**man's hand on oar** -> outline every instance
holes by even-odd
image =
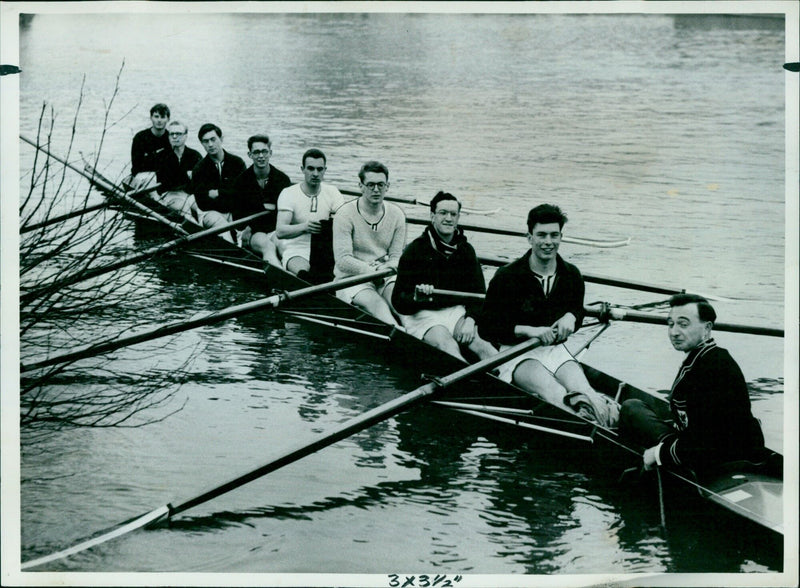
[[[104,534],[59,552],[22,563],[22,570],[34,568],[69,556],[142,528],[153,525],[166,518],[173,516],[235,489],[369,427],[392,417],[412,407],[435,397],[445,389],[468,378],[485,372],[538,346],[539,341],[529,340],[489,358],[463,368],[445,377],[437,378],[413,391],[373,409],[324,434],[315,437],[310,441],[301,443],[293,449],[283,452],[263,465],[175,505],[167,504],[126,522]]]
[[[386,277],[395,273],[394,269],[389,268],[376,272],[364,274],[288,292],[283,292],[258,300],[199,315],[188,320],[165,325],[136,334],[86,346],[70,352],[20,366],[21,373],[27,372],[58,364],[96,356],[128,346],[152,340],[198,327],[212,324],[251,313],[280,306],[281,304],[306,297],[338,290],[355,285]]]

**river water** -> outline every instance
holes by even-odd
[[[353,189],[361,162],[377,158],[390,166],[391,195],[428,199],[440,189],[452,191],[469,206],[501,209],[491,216],[463,215],[462,222],[523,230],[527,209],[542,202],[558,203],[570,216],[565,235],[632,239],[629,246],[610,250],[563,244],[562,254],[586,272],[672,285],[733,300],[716,304],[720,321],[783,326],[786,309],[785,90],[785,34],[776,18],[716,18],[662,14],[155,14],[146,14],[38,14],[20,29],[20,133],[32,136],[43,101],[58,113],[53,151],[64,148],[83,76],[86,90],[77,124],[76,149],[96,155],[103,111],[124,62],[100,160],[102,173],[118,179],[127,172],[131,135],[148,125],[148,108],[162,101],[190,128],[189,146],[199,149],[195,130],[208,120],[222,127],[227,150],[245,157],[247,136],[265,131],[274,139],[273,163],[298,181],[301,153],[314,145],[328,154],[328,179]],[[660,525],[658,494],[617,482],[617,472],[597,471],[590,453],[464,421],[453,413],[424,407],[373,427],[290,466],[183,514],[168,527],[136,534],[44,568],[64,572],[214,572],[272,574],[254,582],[330,585],[346,581],[316,574],[366,574],[364,582],[388,586],[409,576],[438,574],[462,585],[495,585],[482,574],[509,574],[508,582],[603,582],[624,574],[753,573],[736,581],[758,583],[785,564],[776,550],[746,543],[703,513],[667,512],[666,532]],[[111,361],[131,371],[174,370],[193,354],[189,378],[151,418],[164,420],[139,428],[59,430],[21,449],[21,550],[26,561],[165,503],[180,501],[265,462],[272,454],[419,386],[419,373],[386,360],[383,350],[371,343],[264,313],[171,337],[157,348],[118,350]],[[129,287],[153,302],[122,305],[102,329],[109,337],[123,327],[152,325],[259,297],[262,285],[173,255],[146,264]],[[770,446],[781,451],[796,435],[783,416],[796,414],[797,388],[784,399],[784,376],[795,386],[796,357],[785,366],[783,339],[721,333],[716,338],[741,364]],[[616,324],[591,347],[584,361],[647,390],[668,390],[681,359],[659,326]],[[655,295],[588,284],[586,300],[633,304],[661,299]],[[477,235],[470,238],[480,253],[513,257],[525,251],[524,240]],[[130,228],[131,248],[153,244]],[[211,583],[246,581],[246,576],[215,576]],[[407,215],[425,217],[424,208],[408,206]],[[23,170],[32,151],[21,144]],[[184,582],[209,582],[200,576],[181,576]]]

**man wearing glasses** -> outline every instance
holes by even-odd
[[[188,214],[191,203],[187,189],[193,168],[199,163],[202,157],[198,151],[185,146],[188,132],[187,126],[178,121],[172,121],[166,127],[171,149],[163,152],[158,159],[158,165],[156,175],[159,185],[158,192],[163,202],[172,209]]]
[[[462,349],[468,349],[481,360],[498,353],[496,349],[478,335],[476,321],[483,304],[479,298],[471,299],[457,298],[433,294],[434,289],[468,292],[483,295],[486,290],[482,269],[475,252],[458,226],[461,204],[452,194],[440,191],[431,200],[431,223],[420,236],[410,243],[400,258],[396,283],[392,298],[393,305],[408,333],[463,360]]]
[[[383,200],[389,187],[388,168],[380,162],[370,161],[362,166],[359,172],[361,194],[357,199],[343,205],[335,214],[333,224],[334,275],[336,279],[392,268],[396,269],[405,243],[405,216],[398,206]],[[386,323],[398,325],[390,305],[394,284],[394,277],[338,290],[337,294],[340,298],[361,308]]]
[[[260,254],[265,262],[280,267],[281,263],[278,253],[279,243],[275,234],[278,197],[283,190],[291,185],[291,180],[286,174],[270,163],[272,153],[271,140],[266,134],[257,134],[248,139],[248,155],[253,163],[239,175],[228,185],[220,188],[220,198],[223,209],[229,211],[235,221],[268,210],[268,214],[252,221],[240,232],[241,244]],[[221,224],[226,221],[217,216],[207,221]]]

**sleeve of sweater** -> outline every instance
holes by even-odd
[[[388,260],[390,265],[397,268],[405,246],[406,232],[406,227],[405,216],[398,206],[391,204],[387,204],[393,214],[395,220],[394,225],[394,231],[388,251],[389,258]]]
[[[417,241],[412,241],[403,253],[399,260],[397,276],[392,296],[392,303],[398,313],[406,315],[412,315],[429,305],[422,301],[414,299],[415,290],[417,285],[422,283],[419,269],[425,261],[421,258]]]
[[[521,304],[516,293],[519,289],[514,287],[512,278],[506,268],[500,268],[490,282],[484,302],[482,312],[479,318],[479,333],[481,337],[493,343],[512,344],[516,342],[517,338],[514,332],[517,317]]]
[[[578,331],[582,324],[583,319],[585,316],[584,302],[585,292],[585,284],[581,274],[577,267],[571,266],[573,272],[571,277],[574,282],[569,291],[567,304],[568,312],[570,312],[576,317],[575,326],[575,331]]]
[[[486,290],[485,280],[482,268],[473,247],[467,243],[467,248],[465,256],[472,269],[472,273],[465,276],[465,280],[463,288],[464,291],[485,294]],[[467,299],[461,302],[465,305],[467,315],[478,321],[482,313],[484,302],[476,299]]]

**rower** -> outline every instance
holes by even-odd
[[[543,204],[529,210],[526,236],[531,248],[524,256],[497,271],[489,285],[479,326],[479,335],[499,346],[501,351],[526,339],[537,338],[542,342],[540,346],[499,367],[499,379],[510,382],[556,406],[567,406],[583,417],[607,427],[615,426],[617,405],[612,400],[592,389],[579,363],[563,343],[579,329],[584,315],[583,303],[585,288],[584,281],[578,268],[564,260],[558,253],[567,217],[556,205]]]
[[[140,189],[154,182],[155,174],[158,165],[157,158],[163,152],[169,151],[171,147],[166,130],[170,117],[170,110],[166,104],[157,103],[150,110],[151,127],[137,132],[134,136],[131,148],[131,177],[130,182],[132,189]]]
[[[334,277],[338,279],[389,268],[396,269],[405,243],[405,216],[399,207],[384,200],[389,184],[389,171],[385,165],[376,161],[369,161],[362,166],[359,172],[360,196],[339,208],[333,220]],[[384,322],[400,326],[391,309],[391,301],[395,277],[391,276],[376,283],[370,282],[336,291],[338,297],[361,308]]]
[[[483,272],[474,249],[468,242],[463,232],[458,226],[461,204],[453,194],[441,191],[435,195],[430,204],[430,224],[423,233],[408,245],[400,259],[392,303],[408,333],[463,360],[462,348],[468,349],[481,360],[498,353],[496,349],[478,335],[476,321],[482,306],[481,300],[465,301],[444,296],[430,297],[435,289],[469,292],[483,294],[486,290]]]
[[[188,133],[188,127],[181,122],[174,120],[167,124],[166,129],[171,149],[160,153],[157,159],[157,168],[156,175],[159,185],[158,192],[162,201],[171,208],[184,214],[188,214],[193,201],[187,191],[192,171],[202,158],[199,152],[185,145]]]
[[[292,185],[288,175],[270,163],[272,152],[272,141],[267,134],[257,134],[248,138],[248,156],[253,163],[231,182],[229,186],[221,188],[221,199],[225,209],[230,211],[235,220],[266,211],[267,215],[251,221],[239,235],[242,245],[260,254],[265,263],[280,267],[281,262],[279,255],[280,244],[275,233],[278,198],[282,191]]]
[[[643,455],[643,467],[648,470],[660,465],[683,466],[699,471],[715,465],[736,460],[759,462],[764,453],[764,439],[759,423],[752,414],[746,382],[739,366],[726,350],[718,346],[711,335],[717,313],[703,296],[682,293],[673,296],[669,301],[668,335],[674,348],[686,354],[669,395],[672,421],[665,421],[640,399],[630,399],[623,402],[620,412],[620,435],[647,448]]]
[[[198,132],[198,138],[207,154],[193,169],[189,186],[189,191],[193,194],[195,201],[193,212],[204,227],[210,228],[230,222],[231,218],[225,202],[220,197],[220,189],[228,186],[245,168],[244,160],[224,150],[223,145],[222,130],[213,123],[206,123],[201,126]]]
[[[313,235],[322,235],[324,224],[329,223],[335,211],[344,204],[344,198],[336,187],[323,181],[326,170],[327,160],[325,155],[320,149],[312,148],[303,153],[301,168],[304,177],[303,181],[283,190],[278,198],[276,234],[284,245],[282,261],[285,268],[298,276],[310,279],[311,240]]]

